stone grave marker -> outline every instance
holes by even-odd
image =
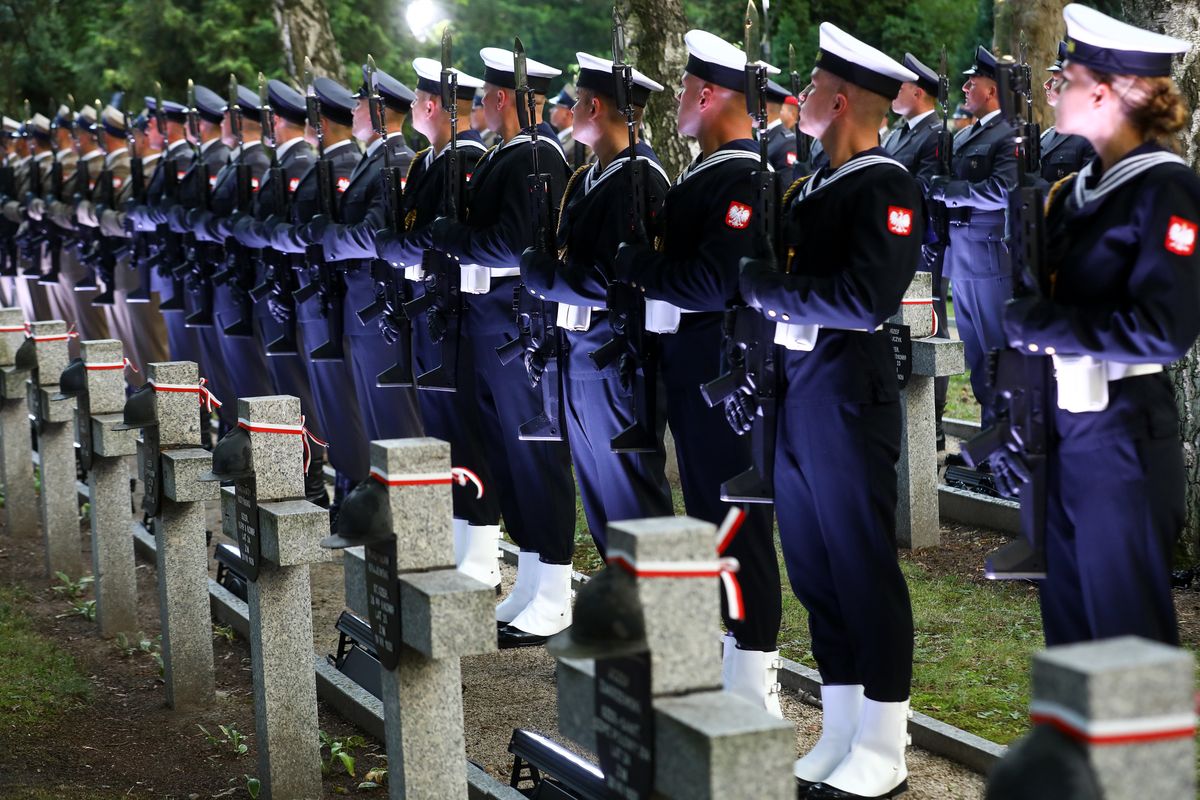
[[[84,573],[81,550],[74,439],[75,403],[73,398],[52,399],[58,392],[58,380],[69,362],[68,341],[74,336],[63,321],[31,322],[30,337],[34,344],[36,368],[28,383],[29,407],[37,434],[41,484],[39,510],[45,548],[46,573],[49,577],[61,572],[76,580]]]
[[[28,366],[18,365],[17,352],[26,341],[25,325],[21,308],[0,308],[0,467],[5,493],[4,520],[8,535],[34,536],[38,527],[38,505],[33,478],[32,455],[27,387],[31,371]]]

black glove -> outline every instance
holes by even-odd
[[[295,318],[295,310],[294,301],[277,291],[272,291],[267,300],[269,313],[278,322],[282,324],[288,324]]]
[[[618,380],[621,387],[624,392],[628,393],[632,391],[637,366],[636,361],[632,354],[627,352],[622,354],[617,361]]]
[[[773,260],[744,257],[739,261],[739,291],[746,304],[754,309],[762,309],[762,304],[757,292],[764,277],[780,272]]]
[[[1007,448],[1003,448],[990,455],[987,462],[991,467],[993,480],[997,490],[1005,497],[1014,498],[1019,497],[1021,492],[1030,481],[1032,476],[1028,467],[1021,455]]]
[[[555,273],[563,266],[561,261],[554,254],[541,251],[535,248],[531,247],[525,250],[521,256],[520,265],[522,279],[527,281],[531,275],[540,279],[539,284],[549,284],[553,282]]]
[[[397,265],[398,259],[392,257],[391,253],[397,240],[402,237],[389,227],[376,231],[374,241],[376,252],[376,257],[392,265]]]
[[[435,344],[440,344],[445,338],[448,332],[448,321],[445,314],[435,306],[429,308],[426,312],[426,321],[431,342]]]
[[[727,422],[735,433],[740,436],[750,432],[758,410],[758,404],[752,388],[748,386],[741,386],[724,400],[724,411]]]
[[[624,242],[619,247],[612,265],[613,279],[619,281],[636,285],[633,279],[637,272],[637,262],[645,253],[650,252],[650,248],[645,244]]]
[[[308,244],[322,244],[325,232],[331,221],[327,214],[318,214],[312,218],[309,222],[299,227],[297,233],[301,240]]]
[[[532,388],[537,388],[547,367],[547,361],[544,355],[539,351],[532,348],[525,350],[524,359],[525,368]]]
[[[439,251],[458,255],[456,249],[453,245],[466,227],[453,218],[449,217],[439,217],[430,225],[430,233],[432,240],[433,248]]]
[[[402,310],[395,308],[387,303],[378,319],[378,326],[382,337],[387,344],[393,345],[400,341],[404,328],[405,319]]]
[[[1035,311],[1037,305],[1041,302],[1038,298],[1030,296],[1008,301],[1003,311],[1002,321],[1006,339],[1009,346],[1023,350],[1028,340],[1027,323]]]
[[[951,177],[947,175],[935,175],[928,180],[927,199],[937,202],[944,202],[946,188],[951,181]]]

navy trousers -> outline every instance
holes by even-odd
[[[1009,274],[990,277],[957,277],[953,279],[953,292],[957,329],[963,342],[966,365],[969,370],[973,392],[981,407],[981,420],[984,428],[991,424],[993,416],[993,395],[989,380],[987,365],[988,354],[993,350],[1003,348],[1007,345],[1002,323],[1004,305],[1012,298],[1012,279]]]
[[[587,354],[591,347],[582,336],[566,333],[568,353],[564,361],[564,411],[571,453],[584,511],[593,540],[602,556],[606,553],[606,528],[610,521],[674,515],[670,487],[665,478],[666,455],[663,440],[666,423],[666,405],[660,390],[657,419],[653,421],[658,450],[650,453],[612,453],[610,439],[635,422],[635,398],[643,378],[638,374],[630,390],[623,389],[614,368],[600,373]],[[593,320],[593,331],[597,325],[608,331],[607,320]]]
[[[863,684],[867,698],[880,702],[898,702],[909,698],[913,652],[913,623],[908,589],[897,560],[895,536],[896,478],[901,416],[899,402],[785,406],[779,416],[775,479],[775,503],[786,567],[793,590],[808,611],[813,654],[825,685]]]
[[[722,407],[708,408],[698,388],[719,375],[722,342],[722,313],[684,314],[679,332],[659,337],[662,350],[661,368],[665,391],[668,423],[674,438],[684,502],[687,514],[719,525],[728,513],[729,505],[720,499],[720,485],[752,464],[750,437],[738,437],[726,423]],[[723,596],[722,611],[727,626],[743,649],[775,651],[781,618],[780,578],[772,528],[772,510],[769,504],[750,504],[749,514],[724,555],[737,558],[741,566],[738,574],[745,606],[745,621],[731,620]]]
[[[184,320],[185,311],[162,311],[167,331],[170,359],[176,361],[191,361],[199,363],[199,350],[193,330],[186,327]],[[160,276],[155,269],[152,273],[152,286],[162,299],[172,299],[174,290],[171,279]]]
[[[521,358],[502,366],[494,350],[516,332],[512,306],[515,278],[494,279],[489,294],[466,296],[464,322],[477,372],[476,398],[485,452],[491,464],[493,479],[500,489],[500,505],[508,533],[524,552],[537,552],[544,563],[569,564],[574,550],[575,492],[567,443],[519,440],[518,428],[542,411],[542,391],[531,387]]]
[[[201,377],[207,378],[207,386],[223,404],[218,413],[222,423],[222,429],[227,430],[237,425],[237,394],[219,342],[223,335],[215,320],[215,313],[213,324],[188,327],[192,331],[197,346]],[[198,310],[202,295],[190,276],[187,283],[187,314],[191,314]]]
[[[254,333],[252,318],[249,335],[235,337],[224,333],[224,328],[239,321],[245,311],[249,313],[249,305],[244,309],[237,301],[234,291],[227,284],[214,289],[214,328],[218,333],[217,339],[232,387],[231,399],[245,397],[268,396],[275,393],[263,345]]]
[[[346,275],[347,292],[343,301],[345,331],[361,418],[368,440],[374,440],[418,437],[424,435],[415,388],[379,387],[375,378],[396,363],[396,350],[384,342],[374,321],[364,326],[359,320],[356,312],[372,303],[374,296],[374,289],[368,266],[351,269]]]
[[[1058,448],[1048,462],[1048,502],[1046,526],[1047,577],[1040,585],[1043,624],[1047,646],[1133,634],[1177,646],[1179,638],[1171,590],[1171,553],[1184,521],[1184,462],[1178,435],[1159,438],[1112,437],[1091,447]]]

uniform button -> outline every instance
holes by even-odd
[[[777,312],[773,310],[768,310],[768,313],[767,311],[768,316],[774,318],[777,314]]]
[[[1037,352],[1040,348],[1034,343],[1030,343],[1027,347],[1030,352]]]
[[[1056,353],[1056,349],[1052,346],[1047,346],[1044,350],[1045,355],[1053,355]]]
[[[790,321],[790,316],[786,314],[783,314],[781,318],[784,322],[786,322]]]
[[[539,299],[543,300],[547,299],[546,298],[544,294],[542,295],[538,295]]]
[[[397,267],[399,266],[398,262],[391,262],[391,264],[393,267]]]

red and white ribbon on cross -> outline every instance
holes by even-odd
[[[471,470],[461,467],[452,467],[449,472],[411,473],[403,473],[389,474],[380,468],[372,466],[370,472],[372,478],[387,486],[422,486],[456,484],[460,486],[466,486],[469,482],[476,487],[476,499],[482,499],[484,492],[484,487],[480,478]]]
[[[30,324],[26,323],[23,328],[27,336],[36,342],[66,341],[72,338],[80,337],[73,324],[64,334],[57,334],[34,335]]]
[[[170,384],[148,381],[149,385],[156,391],[182,393],[197,393],[199,404],[205,406],[210,413],[215,409],[219,409],[223,404],[207,387],[207,382],[206,378],[200,378],[198,385],[182,384]]]
[[[737,575],[740,565],[737,559],[723,555],[746,518],[746,510],[736,506],[731,508],[717,533],[717,559],[710,561],[637,561],[628,553],[617,550],[609,550],[606,562],[619,567],[636,577],[649,578],[696,578],[719,577],[727,600],[730,618],[743,621],[745,614],[744,601]]]
[[[328,448],[328,443],[313,434],[305,425],[305,416],[301,415],[299,424],[267,423],[255,423],[239,417],[238,427],[252,432],[301,436],[304,455],[304,472],[307,473],[311,462],[311,452],[310,441],[324,448]]]
[[[124,357],[123,361],[119,362],[107,362],[85,363],[86,370],[91,371],[122,370],[127,367],[136,373],[140,372],[128,357]]]
[[[902,305],[906,306],[911,305],[927,305],[930,307],[932,320],[932,332],[929,336],[933,336],[938,333],[939,327],[937,315],[934,306],[934,297],[927,298],[907,298],[902,300]]]
[[[1050,701],[1035,700],[1030,703],[1030,718],[1033,723],[1049,725],[1079,742],[1095,746],[1128,745],[1194,737],[1197,726],[1197,718],[1194,713],[1186,712],[1113,720],[1090,720],[1072,709]]]

